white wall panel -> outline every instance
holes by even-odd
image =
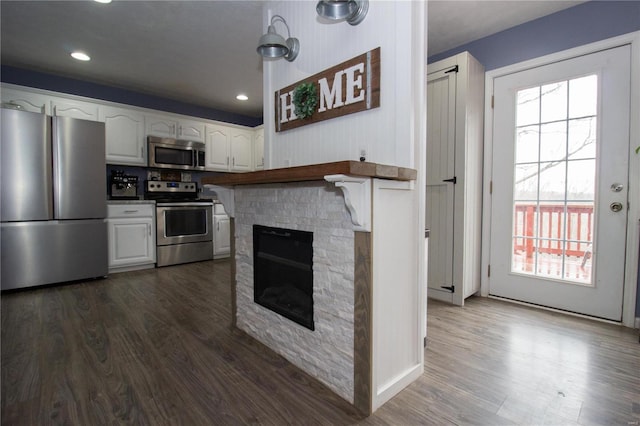
[[[358,160],[361,148],[367,151],[367,161],[415,168],[413,154],[414,150],[410,124],[412,104],[411,38],[412,34],[411,2],[370,1],[369,13],[361,24],[354,26],[344,23],[321,23],[315,11],[315,1],[293,1],[270,3],[265,11],[264,30],[273,13],[283,16],[291,30],[291,35],[300,40],[300,53],[294,62],[275,60],[264,61],[265,131],[265,143],[270,157],[267,161],[267,168],[276,168],[288,165],[292,166],[346,160]],[[379,108],[329,120],[278,133],[274,133],[274,91],[377,47],[381,47],[381,104]],[[280,23],[275,23],[278,33],[286,35],[286,28]]]

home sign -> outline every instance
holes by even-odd
[[[380,47],[374,49],[277,91],[275,93],[275,126],[276,132],[288,130],[321,121],[379,107],[380,103]]]

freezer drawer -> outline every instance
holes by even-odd
[[[0,231],[2,236],[0,243],[1,255],[1,286],[2,290],[19,288],[106,276],[108,259],[107,222],[103,220],[58,221],[2,223]]]

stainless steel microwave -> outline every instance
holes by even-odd
[[[166,168],[188,170],[205,170],[205,143],[167,138],[163,138],[152,136],[148,136],[147,140],[148,144],[148,166],[158,168]]]

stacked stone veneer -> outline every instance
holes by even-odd
[[[235,186],[235,209],[237,326],[308,373],[321,381],[343,398],[353,403],[354,383],[354,234],[352,222],[341,191],[332,184],[321,181],[312,182]],[[313,232],[313,291],[315,332],[253,302],[253,224]]]

